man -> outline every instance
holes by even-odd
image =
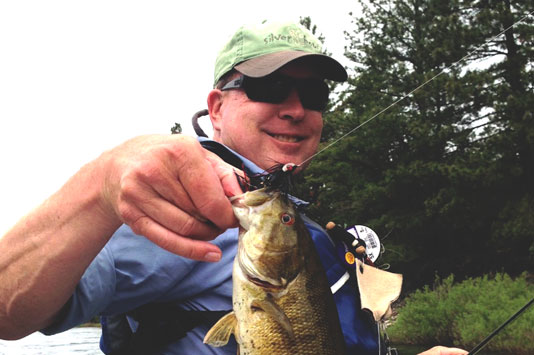
[[[48,335],[62,331],[99,315],[103,316],[102,348],[108,352],[125,352],[114,347],[131,330],[137,333],[157,326],[160,333],[174,324],[171,319],[161,319],[166,313],[187,314],[177,322],[184,326],[179,337],[162,339],[157,345],[150,339],[151,351],[178,354],[235,353],[235,342],[218,350],[203,344],[202,338],[211,325],[202,315],[231,309],[231,267],[237,244],[237,222],[227,197],[242,193],[234,174],[236,169],[217,156],[232,156],[253,172],[259,172],[277,163],[302,163],[317,150],[322,128],[322,113],[329,97],[324,78],[344,82],[347,73],[337,61],[320,53],[320,43],[307,31],[296,24],[266,24],[240,28],[218,56],[215,69],[215,89],[208,94],[208,108],[214,131],[214,141],[202,143],[215,153],[205,150],[196,139],[180,135],[137,137],[105,153],[82,168],[62,188],[24,218],[0,240],[0,338],[17,339],[39,330]],[[376,352],[376,339],[359,314],[357,297],[350,282],[335,295],[337,303],[346,303],[340,315],[347,344],[352,353],[364,354]],[[308,226],[328,268],[333,282],[338,281],[340,269],[329,241],[320,229],[309,222]],[[460,350],[439,347],[429,350],[428,354],[466,354]],[[117,334],[118,330],[126,328],[126,333]],[[150,327],[145,326],[152,315]]]

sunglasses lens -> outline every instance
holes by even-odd
[[[327,84],[323,80],[315,79],[305,79],[298,82],[297,87],[298,93],[303,106],[308,109],[318,111],[323,111],[325,110],[329,100],[329,89]]]
[[[243,86],[247,95],[251,100],[269,103],[281,103],[288,97],[293,85],[288,79],[280,76],[266,76],[268,77],[256,78],[247,78]]]
[[[311,78],[307,79],[297,79],[286,76],[278,75],[272,75],[260,78],[254,78],[246,77],[243,83],[243,87],[249,99],[254,101],[270,103],[281,103],[287,99],[294,88],[297,89],[303,107],[311,110],[322,111],[326,108],[328,102],[329,90],[328,86],[323,80]]]

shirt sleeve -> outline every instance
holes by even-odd
[[[63,308],[57,321],[52,325],[40,331],[48,335],[64,331],[88,321],[97,315],[108,315],[124,313],[148,302],[160,300],[171,288],[180,287],[180,282],[186,276],[194,266],[194,262],[171,253],[159,247],[144,237],[134,234],[128,226],[123,225],[115,233],[110,240],[86,270],[69,301]]]

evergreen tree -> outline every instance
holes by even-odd
[[[532,35],[534,28],[532,17],[498,35],[528,13],[527,1],[505,1],[375,0],[362,3],[363,12],[355,21],[355,30],[347,33],[349,44],[345,55],[354,62],[353,74],[334,111],[326,114],[323,147],[328,147],[307,170],[307,186],[315,203],[311,213],[343,223],[368,225],[383,237],[388,234],[383,262],[391,262],[393,270],[406,273],[408,288],[431,282],[436,271],[442,274],[474,275],[502,268],[512,273],[534,266],[534,195],[532,191],[534,178],[533,74]],[[361,125],[354,132],[332,145],[328,145]]]

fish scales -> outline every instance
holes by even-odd
[[[293,206],[284,195],[277,191],[267,191],[263,189],[245,193],[232,201],[234,211],[241,224],[238,251],[234,262],[233,277],[233,312],[224,317],[208,332],[204,341],[212,346],[221,346],[227,343],[230,335],[233,333],[239,345],[238,353],[255,355],[266,354],[345,354],[345,347],[336,307],[325,273],[312,240],[303,222]]]

